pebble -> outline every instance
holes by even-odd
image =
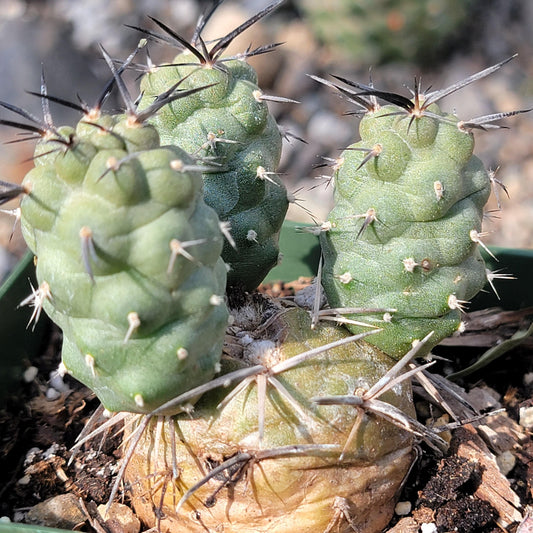
[[[60,393],[66,393],[70,391],[70,389],[67,384],[63,381],[63,377],[58,370],[50,371],[49,378],[49,383],[50,387],[54,389]]]
[[[426,425],[430,427],[432,426],[436,429],[441,426],[444,426],[450,423],[450,418],[448,414],[444,414],[436,419],[431,418],[426,421]],[[452,438],[452,434],[450,430],[440,431],[439,436],[443,439],[450,445]]]
[[[501,408],[500,398],[501,397],[498,392],[487,386],[482,387],[476,387],[467,393],[467,397],[472,406],[480,411],[489,410],[493,410]]]
[[[508,450],[496,456],[496,461],[500,471],[506,477],[508,473],[509,474],[516,464],[516,458],[510,450]]]
[[[402,501],[397,503],[395,507],[395,514],[399,516],[407,516],[411,511],[412,507],[411,502],[407,501]]]
[[[420,528],[421,533],[437,533],[437,528],[436,524],[432,523],[423,523]]]
[[[533,427],[533,405],[528,407],[521,407],[519,413],[519,422],[521,426],[528,429]]]
[[[52,457],[56,457],[59,451],[60,451],[62,447],[59,443],[54,443],[46,450],[42,453],[42,460],[46,460]]]
[[[33,382],[36,377],[38,373],[38,368],[34,366],[30,366],[25,370],[23,374],[23,378],[24,382],[29,383]]]
[[[50,498],[36,505],[29,510],[26,516],[25,521],[30,524],[66,529],[71,530],[86,520],[86,517],[79,505],[78,499],[73,493],[67,493]]]
[[[104,520],[106,526],[110,533],[139,533],[141,526],[139,519],[134,514],[132,510],[128,506],[115,502],[114,502],[106,514],[106,505],[98,505],[98,511]]]
[[[17,481],[17,484],[24,486],[29,484],[31,480],[31,476],[27,474],[25,475]]]
[[[37,447],[33,447],[28,450],[24,462],[24,466],[27,466],[33,463],[40,454],[42,454],[42,450]]]
[[[61,392],[60,392],[54,388],[50,387],[46,390],[46,398],[49,400],[56,400],[61,396]]]

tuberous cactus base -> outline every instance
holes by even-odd
[[[299,531],[309,533],[323,533],[327,531],[343,532],[380,533],[390,521],[396,501],[398,486],[412,461],[411,447],[405,447],[371,464],[362,465],[331,462],[325,469],[322,458],[275,459],[250,466],[246,477],[220,492],[213,507],[205,507],[205,500],[213,495],[223,482],[215,480],[202,489],[179,514],[175,513],[175,505],[181,495],[179,478],[174,486],[167,486],[162,511],[164,518],[161,522],[162,533],[221,531],[225,533],[292,533]],[[160,504],[162,492],[153,486],[169,483],[163,476],[148,476],[143,456],[137,454],[129,470],[130,476],[138,476],[140,482],[133,485],[133,502],[137,516],[150,527],[156,526],[155,510]],[[197,459],[201,464],[201,456],[185,456],[186,451],[183,446],[184,457],[191,465]],[[290,474],[291,482],[286,481]]]
[[[342,328],[326,325],[311,331],[309,315],[301,309],[279,310],[261,336],[251,341],[251,334],[260,325],[250,320],[251,310],[264,315],[266,310],[260,306],[235,313],[237,321],[233,328],[235,346],[241,338],[242,356],[231,353],[223,371],[260,363],[273,370],[267,376],[264,412],[264,435],[260,441],[258,415],[261,403],[258,399],[260,377],[218,408],[230,391],[224,388],[204,395],[191,414],[153,422],[140,441],[126,471],[134,507],[141,520],[150,526],[155,526],[159,515],[161,532],[201,532],[205,531],[291,533],[295,532],[356,531],[363,533],[378,533],[386,526],[392,515],[399,488],[413,460],[413,439],[409,433],[370,413],[365,414],[354,438],[348,439],[358,415],[354,407],[343,405],[317,405],[309,400],[317,396],[348,394],[371,387],[392,365],[394,361],[378,349],[363,342],[340,345],[277,374],[275,365],[299,354],[348,335]],[[379,398],[413,415],[410,383],[403,382]],[[237,458],[244,458],[215,476],[194,492],[176,513],[178,501],[211,470],[230,458]],[[237,324],[243,316],[248,322],[248,332]],[[290,394],[290,398],[273,385],[275,380]],[[172,479],[173,463],[178,477]],[[173,439],[176,444],[173,458]]]

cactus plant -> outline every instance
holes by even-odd
[[[22,231],[27,244],[36,256],[38,286],[26,303],[34,305],[34,319],[43,308],[63,331],[62,368],[93,389],[108,410],[147,413],[185,390],[210,379],[217,372],[228,313],[223,299],[226,271],[220,256],[222,235],[216,213],[203,202],[201,176],[190,156],[178,147],[161,145],[156,129],[144,121],[162,105],[191,91],[180,93],[168,92],[149,109],[139,113],[125,91],[119,73],[115,72],[115,80],[122,89],[128,109],[125,115],[108,115],[100,112],[100,101],[94,109],[81,109],[86,114],[75,127],[54,127],[47,109],[49,99],[43,82],[44,122],[27,126],[8,121],[1,122],[39,132],[43,136],[35,148],[35,166],[26,176],[18,192],[24,192],[20,207]],[[28,114],[13,106],[2,103],[7,108],[29,118]]]
[[[208,51],[200,34],[219,2],[200,20],[190,44],[159,20],[151,19],[166,32],[163,36],[148,30],[141,30],[153,38],[168,42],[184,50],[168,64],[151,66],[141,81],[140,109],[150,105],[156,97],[183,78],[183,89],[213,84],[213,88],[170,103],[151,119],[159,133],[163,143],[176,145],[205,159],[208,164],[203,173],[205,202],[214,208],[221,220],[228,223],[231,236],[225,241],[222,257],[229,266],[228,285],[250,290],[255,289],[278,260],[279,252],[278,244],[279,232],[288,207],[287,191],[276,172],[281,153],[281,135],[275,120],[268,110],[267,100],[273,98],[262,93],[257,84],[257,73],[245,60],[249,57],[270,51],[275,45],[249,50],[235,58],[220,58],[222,54],[235,37],[258,20],[274,10],[284,0],[277,0],[226,36],[215,42]]]
[[[366,110],[359,127],[361,140],[345,150],[335,164],[335,203],[321,234],[324,265],[322,281],[329,303],[336,308],[391,308],[395,312],[382,315],[372,313],[357,319],[384,330],[369,340],[390,355],[398,358],[408,351],[414,341],[434,330],[428,349],[459,329],[462,308],[487,282],[487,273],[480,252],[483,209],[491,190],[491,178],[479,159],[473,155],[474,141],[472,129],[494,127],[493,121],[521,112],[502,113],[465,121],[440,110],[437,101],[462,87],[499,69],[508,59],[444,90],[423,94],[415,83],[413,99],[340,78],[344,82],[360,92],[317,79],[336,88]],[[361,331],[361,325],[348,325],[350,331]],[[384,99],[388,105],[379,106],[376,98]]]
[[[10,104],[0,105],[34,122],[28,125],[6,120],[0,122],[41,136],[35,151],[35,167],[20,186],[0,182],[0,204],[19,195],[23,236],[36,256],[38,287],[24,303],[33,304],[35,321],[43,308],[63,330],[63,368],[93,389],[107,410],[122,412],[114,419],[134,421],[125,427],[129,444],[111,497],[115,497],[124,473],[138,514],[160,530],[266,532],[355,530],[376,533],[388,524],[398,490],[412,462],[415,436],[444,449],[436,432],[416,422],[409,378],[422,367],[399,375],[415,354],[421,354],[458,327],[462,303],[482,287],[488,277],[479,253],[482,210],[490,190],[490,176],[473,154],[472,129],[488,127],[511,112],[464,121],[441,111],[435,102],[457,89],[500,68],[503,62],[445,90],[423,95],[416,84],[413,99],[341,79],[358,91],[328,83],[366,110],[360,126],[362,141],[347,149],[335,165],[336,207],[320,230],[325,262],[322,279],[331,306],[353,315],[357,306],[364,326],[345,319],[354,336],[337,324],[324,325],[295,304],[276,303],[257,295],[242,296],[226,333],[228,310],[223,299],[228,262],[232,289],[253,290],[278,257],[277,237],[287,206],[287,192],[276,173],[281,138],[252,69],[241,60],[272,49],[263,47],[226,60],[220,57],[233,38],[280,4],[279,0],[207,49],[200,35],[213,10],[201,19],[190,45],[159,20],[155,22],[166,35],[143,30],[150,37],[178,44],[186,49],[169,65],[152,66],[141,81],[142,97],[138,106],[132,100],[121,78],[139,49],[119,67],[103,52],[126,106],[125,114],[105,115],[100,108],[112,85],[106,86],[96,106],[76,105],[48,96],[44,77],[40,93],[45,118],[41,121]],[[54,126],[48,107],[50,100],[77,108],[85,114],[74,128]],[[220,221],[232,225],[225,242]],[[225,334],[229,341],[221,358]],[[378,107],[378,97],[389,103]]]

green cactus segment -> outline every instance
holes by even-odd
[[[37,258],[37,274],[40,285],[39,296],[47,313],[64,330],[63,362],[68,372],[94,390],[107,410],[148,413],[179,394],[210,379],[218,368],[228,313],[222,298],[225,289],[226,269],[220,257],[223,241],[216,213],[203,202],[201,173],[182,169],[195,166],[188,155],[177,147],[159,146],[158,134],[153,127],[134,124],[125,117],[104,116],[94,124],[79,123],[77,129],[61,128],[61,137],[75,139],[68,148],[55,140],[44,140],[36,147],[37,165],[25,178],[24,186],[29,192],[21,203],[23,235]]]
[[[162,66],[145,76],[140,84],[143,95],[140,108],[150,105],[156,97],[183,79],[180,90],[213,84],[210,88],[166,105],[152,120],[160,135],[163,143],[176,145],[205,159],[208,164],[203,174],[205,202],[215,209],[220,219],[229,223],[235,246],[225,241],[222,257],[229,265],[228,284],[250,290],[255,288],[278,261],[279,251],[278,244],[279,232],[288,207],[287,192],[282,182],[275,173],[281,154],[281,136],[277,125],[261,95],[254,69],[242,60],[225,61],[220,68],[195,64],[192,54],[185,53],[177,56],[172,63],[177,66]]]
[[[324,259],[322,282],[331,307],[391,308],[397,311],[385,315],[358,315],[352,318],[383,328],[383,332],[370,337],[369,341],[397,359],[409,350],[413,341],[434,330],[433,345],[458,329],[461,303],[470,300],[486,283],[486,270],[477,245],[485,203],[490,193],[490,178],[479,159],[472,155],[474,144],[473,136],[461,129],[455,116],[442,113],[436,105],[429,106],[428,111],[442,118],[424,115],[413,119],[393,105],[387,105],[374,112],[367,113],[360,123],[361,140],[347,149],[339,159],[335,176],[335,205],[328,218],[330,230],[321,236]],[[353,332],[362,331],[359,326],[349,326]]]

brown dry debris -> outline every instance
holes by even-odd
[[[530,439],[529,442],[514,452],[517,459],[518,464],[515,470],[517,479],[517,491],[521,489],[522,496],[524,501],[533,501],[533,440]]]
[[[434,524],[439,532],[458,531],[465,533],[489,533],[501,531],[497,525],[503,528],[522,519],[519,499],[512,490],[506,477],[501,474],[492,455],[472,426],[467,426],[455,430],[451,445],[450,453],[439,462],[437,470],[419,493],[417,507],[409,517],[403,518],[387,533],[416,533],[423,524]]]
[[[497,513],[499,526],[505,527],[522,520],[520,499],[512,489],[509,480],[500,472],[495,458],[474,428],[470,424],[456,430],[454,440],[457,456],[477,464],[480,475],[479,484],[473,495],[490,504]]]
[[[504,452],[519,449],[529,441],[529,437],[521,426],[515,422],[505,413],[501,412],[488,417],[477,426],[478,433],[494,453],[503,454]]]
[[[400,520],[395,526],[387,531],[387,533],[419,533],[419,522],[412,517],[405,517]]]
[[[32,416],[40,421],[36,428],[37,434],[35,441],[40,446],[50,446],[57,442],[61,442],[64,438],[65,432],[79,419],[80,413],[87,407],[87,398],[93,394],[87,389],[83,388],[80,390],[72,391],[63,394],[58,398],[54,400],[47,399],[42,393],[31,400],[28,404],[28,408]]]
[[[464,321],[466,326],[465,332],[458,336],[452,336],[441,341],[441,346],[458,346],[481,347],[487,348],[498,345],[503,341],[510,338],[515,332],[521,328],[528,327],[531,322],[531,318],[533,315],[533,308],[529,307],[524,309],[507,311],[495,308],[484,309],[466,314]],[[533,347],[533,337],[523,340],[523,346],[529,348]]]
[[[529,433],[505,412],[501,411],[470,424],[454,429],[450,449],[447,456],[441,459],[435,472],[430,472],[425,482],[421,484],[415,508],[411,515],[400,519],[387,533],[418,533],[422,524],[433,524],[438,532],[460,531],[466,533],[514,532],[516,526],[522,519],[523,504],[532,501],[533,442]],[[467,397],[457,385],[451,384],[451,389],[459,396],[455,398],[446,396],[454,410],[460,411],[461,402],[458,397],[476,400],[474,409],[484,409],[488,407],[483,404],[495,391],[485,386],[473,389]],[[509,469],[510,479],[501,470],[501,456],[512,457]],[[510,410],[516,414],[516,405],[520,404],[520,395],[516,392],[504,395],[504,399],[515,398],[515,407]],[[425,464],[418,468],[422,471],[429,465],[427,456],[423,456],[420,461]],[[491,409],[500,408],[499,400],[492,398],[495,405]]]

